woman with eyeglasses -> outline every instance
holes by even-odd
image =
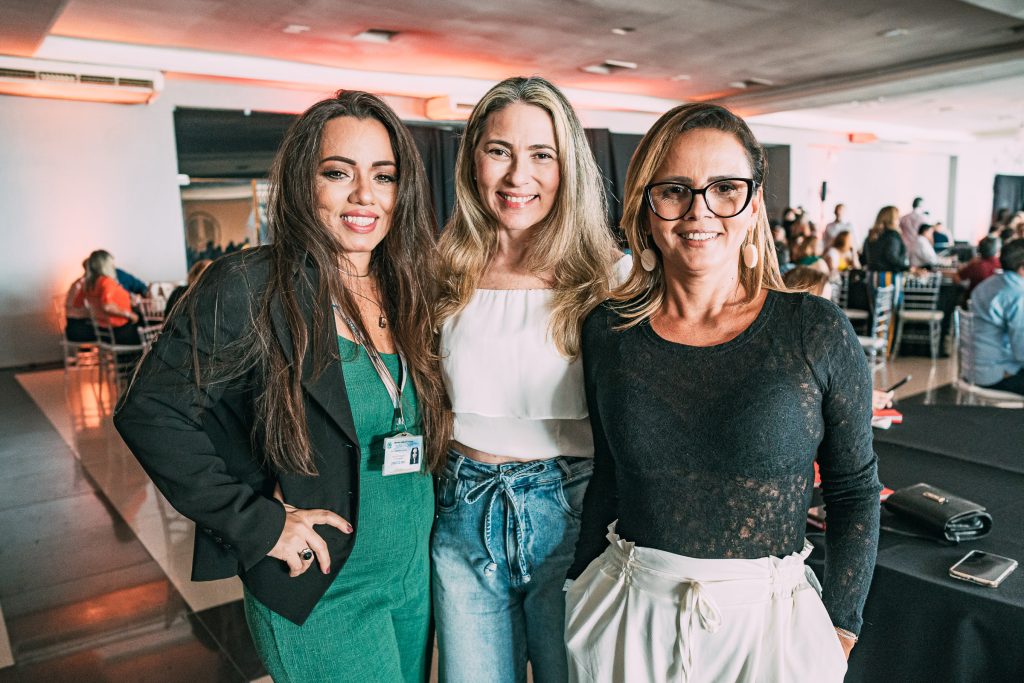
[[[441,682],[526,683],[528,662],[535,682],[556,683],[567,680],[562,586],[574,553],[584,492],[592,469],[593,446],[578,355],[582,318],[606,298],[614,277],[613,263],[629,264],[615,247],[608,225],[601,175],[576,114],[563,94],[545,79],[515,77],[498,83],[480,100],[470,116],[456,163],[456,208],[439,244],[444,274],[441,301],[442,366],[454,413],[454,440],[438,480],[438,514],[432,545],[433,592]]]
[[[743,121],[721,106],[701,103],[678,106],[661,117],[640,143],[628,169],[623,224],[634,253],[640,256],[628,280],[586,320],[583,333],[584,378],[595,444],[595,471],[584,501],[581,531],[566,598],[570,681],[632,680],[657,681],[841,681],[856,638],[875,560],[879,514],[877,473],[871,433],[871,382],[865,358],[847,319],[833,303],[807,293],[788,293],[780,278],[762,195],[767,168],[764,150]],[[818,457],[829,519],[826,537],[827,563],[823,588],[803,562],[810,550],[803,533]]]

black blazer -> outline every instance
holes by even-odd
[[[113,424],[169,503],[197,524],[192,573],[193,581],[210,580],[239,575],[250,592],[271,609],[301,626],[350,556],[358,528],[359,448],[340,362],[336,362],[314,379],[311,351],[306,352],[302,382],[308,429],[319,476],[309,477],[272,471],[263,458],[261,438],[253,439],[254,412],[253,401],[261,386],[253,373],[233,381],[197,387],[192,362],[192,328],[184,307],[180,305],[168,320],[157,342],[145,357],[115,413]],[[268,251],[265,246],[222,257],[211,266],[188,297],[196,297],[196,347],[201,363],[216,362],[226,343],[249,334],[269,275]],[[351,536],[324,524],[315,528],[329,547],[332,573],[324,575],[316,563],[298,578],[289,577],[286,563],[266,556],[278,539],[284,524],[284,508],[271,495],[278,480],[286,502],[299,508],[320,508],[336,512],[354,525]],[[300,307],[309,323],[314,305],[329,307],[330,302],[314,302],[316,273],[308,266],[294,277]],[[291,360],[293,349],[280,298],[273,299],[271,314],[276,339]],[[334,337],[326,345],[338,352]]]
[[[865,265],[867,269],[875,271],[882,271],[901,272],[909,270],[909,264],[906,247],[899,231],[886,229],[881,234],[874,242],[869,239],[865,241],[864,249]]]

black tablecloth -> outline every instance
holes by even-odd
[[[904,423],[887,431],[875,430],[881,482],[894,489],[923,481],[984,505],[994,518],[993,533],[978,541],[949,546],[882,531],[878,561],[864,615],[865,626],[852,656],[846,681],[999,682],[1024,680],[1024,567],[1019,568],[995,590],[948,578],[948,568],[971,549],[980,549],[1024,561],[1024,411],[979,407],[903,405]],[[883,511],[882,525],[903,526],[900,521]],[[820,555],[811,562],[820,571]]]

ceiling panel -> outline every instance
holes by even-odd
[[[764,91],[877,70],[890,70],[908,62],[925,63],[972,50],[1009,48],[1024,41],[1019,18],[957,0],[847,0],[841,3],[806,0],[688,0],[567,0],[419,0],[366,2],[312,0],[285,3],[275,0],[136,0],[129,4],[105,0],[70,0],[52,30],[54,35],[245,54],[349,68],[399,72],[469,76],[498,79],[511,74],[543,74],[566,86],[647,94],[676,99],[704,99],[744,93],[729,83],[757,77],[772,82],[752,89]],[[605,76],[582,73],[579,68],[608,58],[638,63],[637,70]],[[394,42],[379,44],[354,41],[352,36],[370,27],[400,31]],[[289,25],[309,26],[309,31],[291,35],[282,31]],[[619,26],[636,29],[624,36],[611,33]],[[906,33],[886,38],[885,32],[899,29]],[[682,73],[689,79],[671,80]]]

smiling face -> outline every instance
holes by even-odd
[[[680,219],[670,221],[659,218],[650,208],[646,209],[652,237],[661,252],[666,273],[706,274],[712,272],[737,273],[741,247],[756,219],[762,197],[758,188],[747,206],[737,215],[730,218],[720,218],[710,211],[703,196],[695,196],[690,208]],[[696,129],[679,134],[650,182],[675,181],[697,190],[724,178],[752,178],[752,172],[748,155],[740,142],[733,134],[711,129]]]
[[[316,191],[317,207],[322,222],[338,239],[343,249],[353,262],[368,263],[368,256],[387,234],[397,192],[397,168],[387,129],[377,120],[342,116],[330,120],[324,127],[321,144],[320,162],[317,169]]]
[[[545,110],[534,105],[517,102],[491,114],[487,120],[474,153],[474,165],[478,192],[481,202],[492,214],[503,229],[513,231],[526,230],[542,222],[552,210],[556,200],[560,183],[560,172],[557,144],[551,118]]]

